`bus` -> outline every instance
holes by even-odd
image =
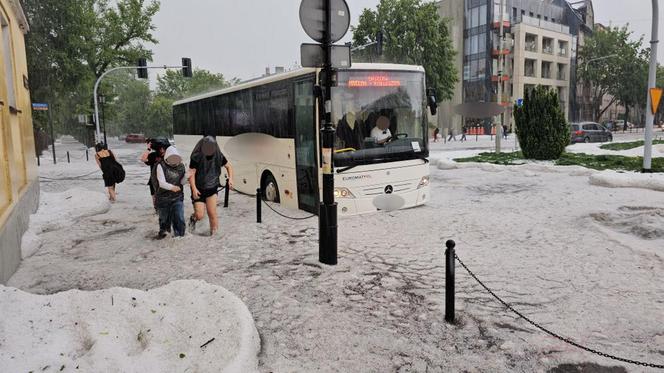
[[[285,207],[317,214],[322,195],[321,143],[320,133],[321,127],[315,89],[321,69],[302,68],[297,70],[264,77],[225,89],[177,101],[173,105],[175,142],[185,158],[203,135],[214,135],[224,154],[234,167],[234,187],[239,192],[254,195],[259,188],[265,200],[279,203]],[[397,208],[408,208],[424,204],[429,197],[428,132],[427,100],[424,69],[420,66],[392,64],[369,64],[356,63],[349,69],[337,70],[331,100],[331,118],[336,131],[334,160],[335,172],[335,198],[340,216],[375,212],[383,206],[378,201],[387,197],[397,201]]]

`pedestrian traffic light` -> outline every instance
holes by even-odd
[[[138,78],[143,79],[148,79],[147,63],[147,59],[141,57],[138,61],[138,65],[137,74]]]
[[[182,72],[184,77],[186,77],[191,78],[193,75],[191,58],[186,58],[182,58]]]

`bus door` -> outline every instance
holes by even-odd
[[[297,185],[299,209],[316,214],[318,213],[319,198],[318,191],[318,168],[316,155],[317,149],[317,138],[315,116],[315,104],[313,92],[314,81],[313,77],[306,80],[296,81],[294,98],[295,106],[295,133],[296,165]]]

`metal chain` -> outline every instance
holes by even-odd
[[[295,220],[304,220],[309,219],[317,215],[314,214],[310,215],[311,216],[301,217],[293,217],[287,216],[277,211],[268,204],[267,201],[266,201],[261,198],[261,201],[271,210],[278,215],[285,218]]]
[[[536,323],[515,309],[499,297],[480,280],[478,278],[461,260],[455,253],[454,257],[470,275],[474,279],[491,295],[508,309],[533,326],[538,329],[568,344],[586,351],[603,357],[622,362],[642,366],[651,368],[664,369],[664,365],[644,362],[633,360],[612,355],[584,346],[577,343],[568,338],[562,336]]]

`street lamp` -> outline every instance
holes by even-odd
[[[101,105],[101,123],[103,124],[103,128],[104,144],[108,145],[107,138],[106,128],[105,123],[104,112],[105,96],[100,94],[98,97],[99,104]]]

